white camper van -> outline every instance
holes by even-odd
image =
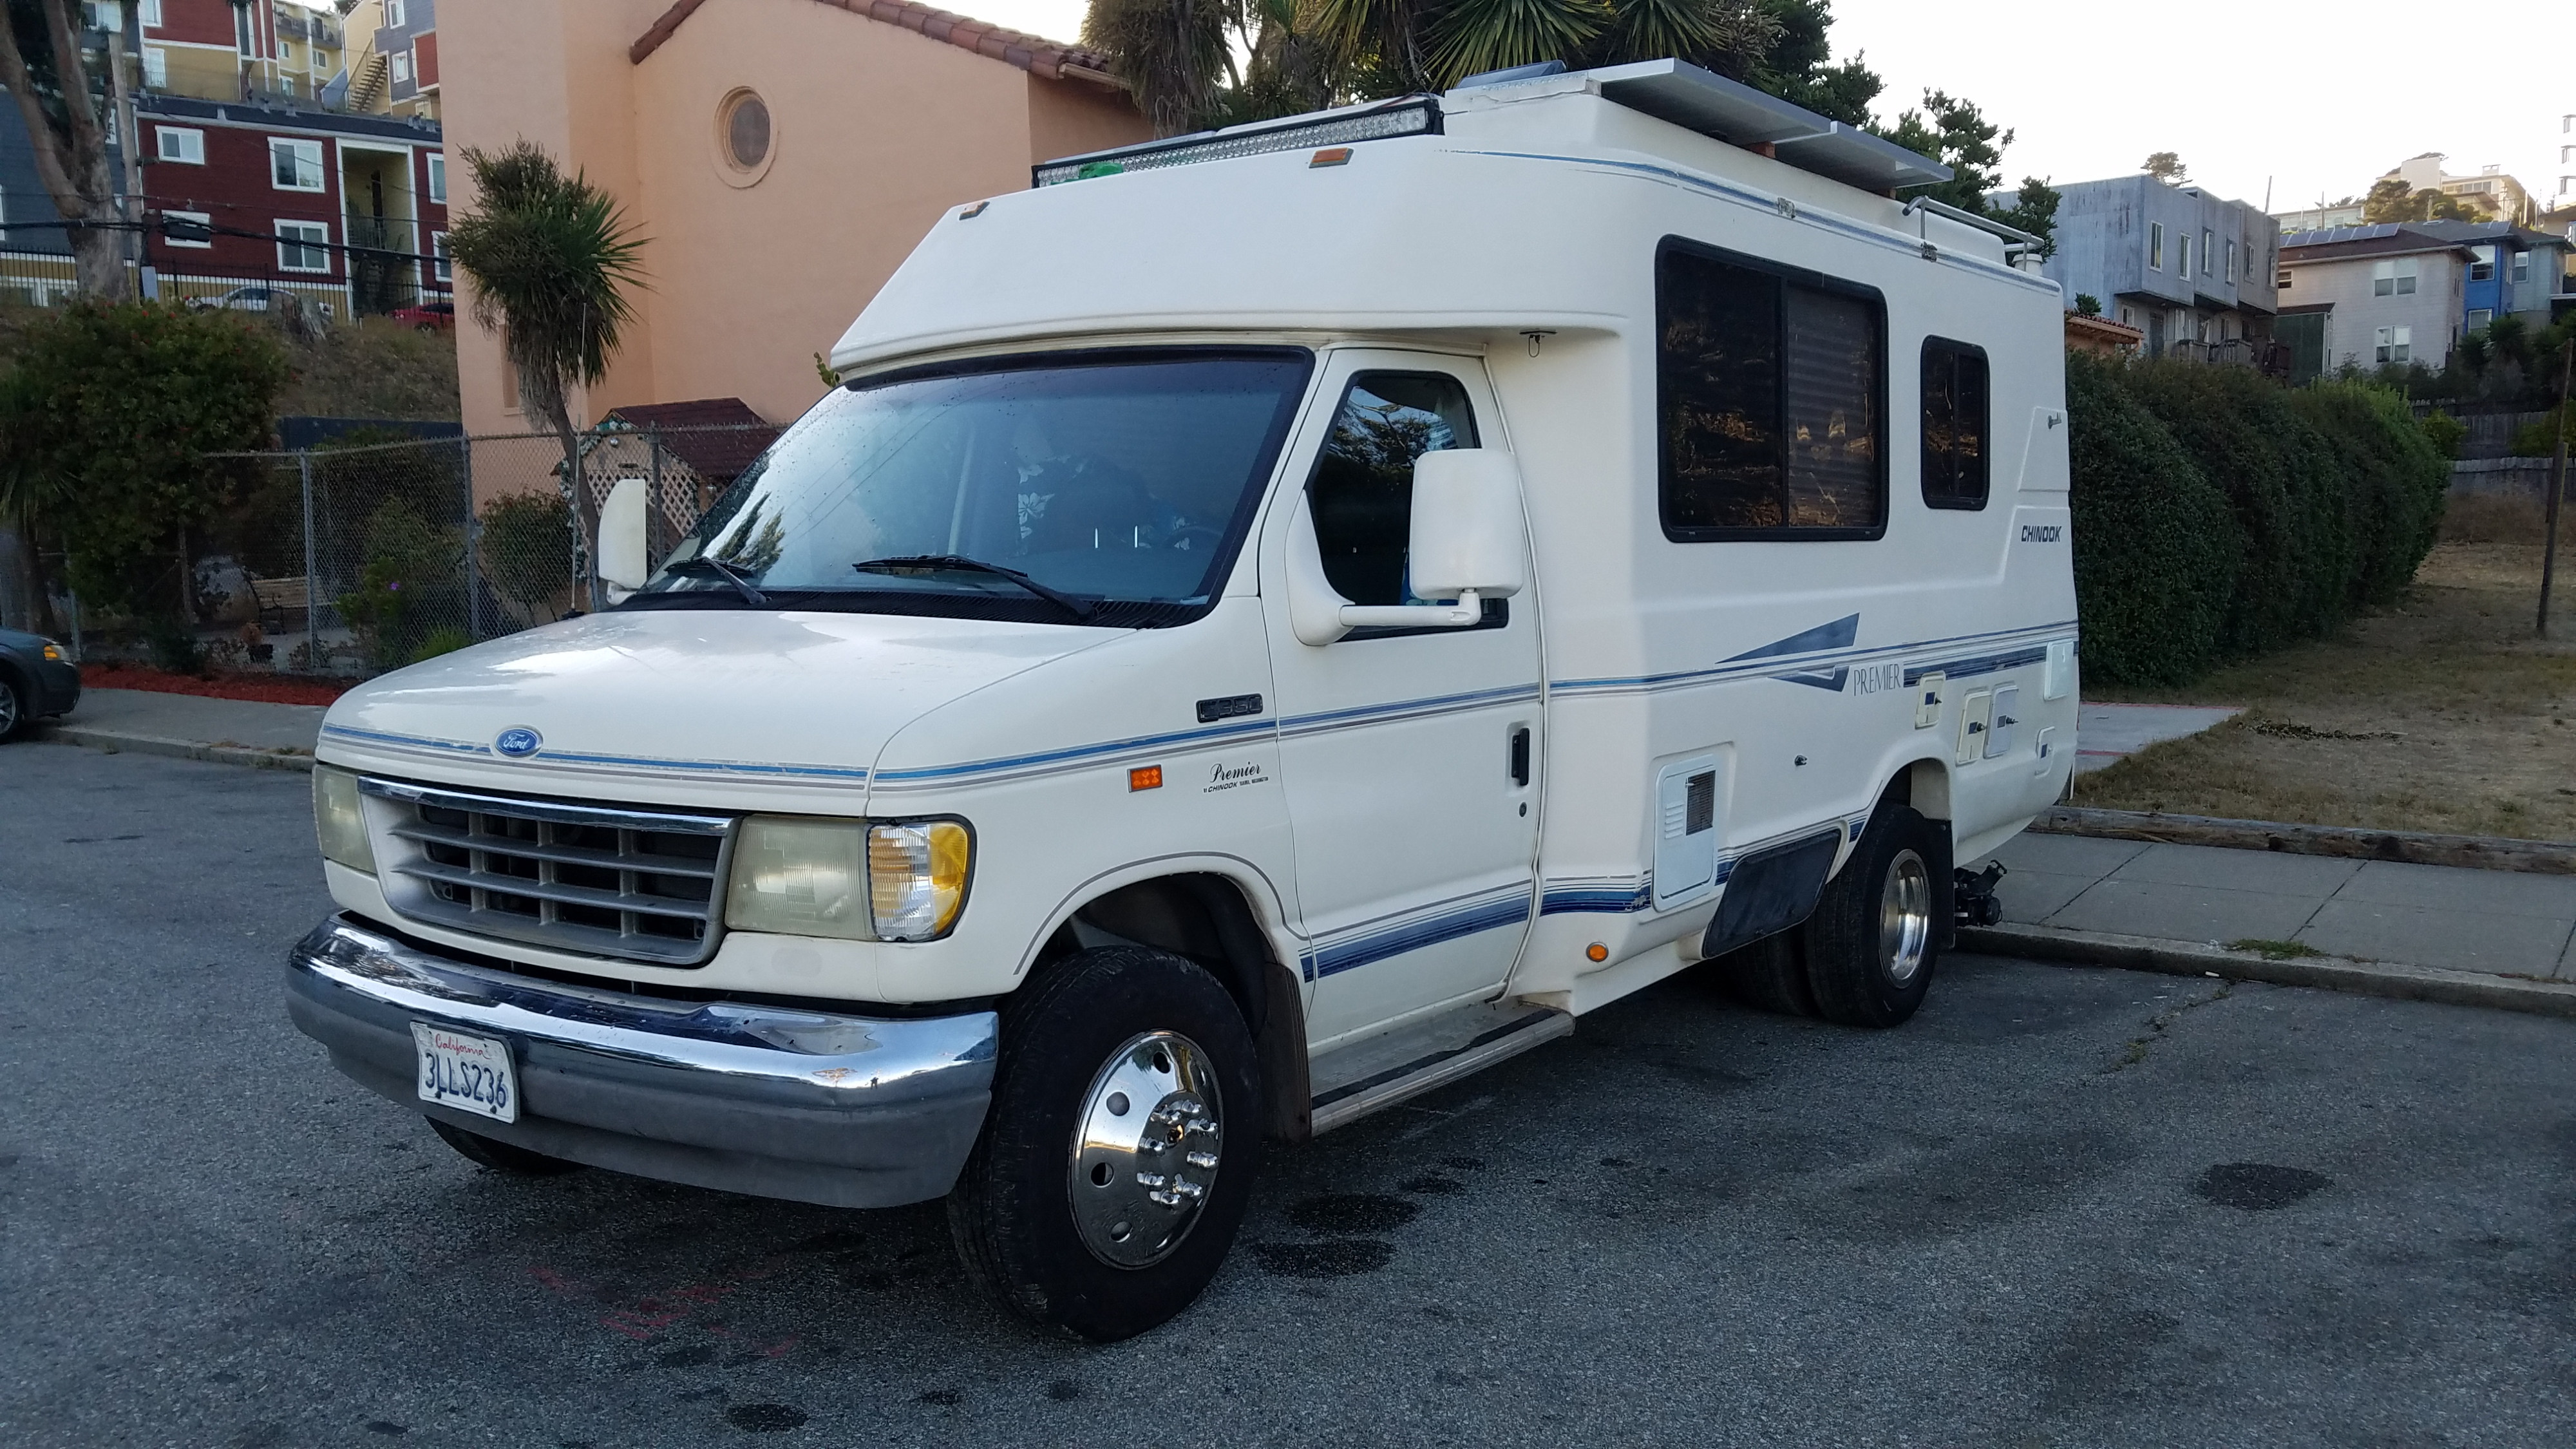
[[[945,1198],[964,1260],[1005,1305],[1045,1325],[1104,1340],[1143,1331],[1186,1307],[1228,1252],[1266,1139],[1301,1141],[1569,1032],[1584,1014],[1712,957],[1761,996],[1853,1025],[1894,1026],[1916,1010],[1956,915],[1981,899],[1953,881],[2059,795],[2072,763],[2076,692],[2059,300],[2016,232],[1890,193],[1947,174],[1919,157],[1685,65],[1663,62],[1488,83],[1040,166],[1037,186],[946,214],[830,354],[845,381],[793,425],[649,575],[633,499],[607,509],[602,572],[632,592],[613,608],[423,663],[347,694],[322,726],[314,795],[335,914],[291,953],[289,1007],[345,1073],[416,1110],[467,1157],[505,1172],[595,1166],[738,1192],[863,1208]]]

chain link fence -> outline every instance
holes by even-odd
[[[206,466],[233,472],[232,504],[187,544],[191,642],[199,658],[218,671],[352,677],[370,675],[559,619],[582,606],[575,571],[577,537],[560,439],[551,433],[404,439],[361,428],[332,444],[297,450],[209,455]],[[593,514],[619,480],[632,477],[649,484],[648,544],[656,566],[777,433],[766,425],[635,429],[614,423],[576,435]],[[77,600],[57,595],[52,610],[84,660],[151,659],[167,652],[138,621],[83,615]]]

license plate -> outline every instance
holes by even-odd
[[[507,1043],[415,1022],[411,1027],[417,1050],[417,1095],[420,1100],[504,1122],[515,1122],[518,1115],[518,1093]]]

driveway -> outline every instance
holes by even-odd
[[[281,953],[324,912],[302,775],[38,744],[0,748],[0,1124],[0,1443],[39,1445],[1366,1444],[2553,1445],[2576,1436],[2576,1024],[2444,1006],[1954,957],[1916,1023],[1877,1035],[1746,1013],[1686,976],[1586,1018],[1575,1035],[1421,1102],[1270,1158],[1240,1249],[1208,1297],[1166,1330],[1107,1349],[1037,1340],[966,1293],[937,1206],[859,1214],[664,1186],[593,1172],[533,1183],[490,1176],[448,1151],[407,1111],[343,1081],[283,1017]]]

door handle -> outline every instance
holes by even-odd
[[[1531,732],[1528,726],[1515,726],[1510,730],[1508,761],[1509,775],[1515,787],[1525,787],[1529,784],[1531,767]]]

